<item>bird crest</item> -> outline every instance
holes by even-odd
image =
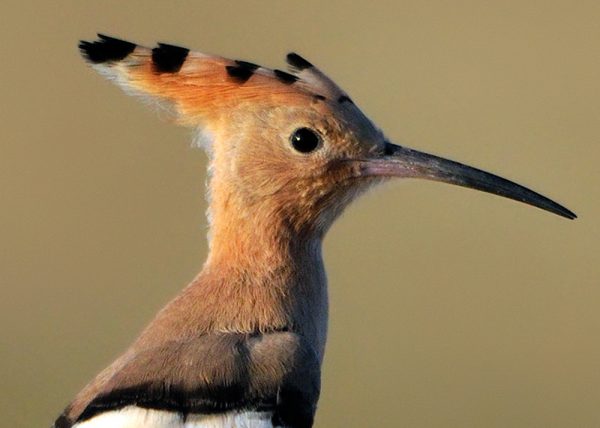
[[[177,121],[185,125],[208,124],[230,114],[235,109],[244,108],[252,110],[251,103],[255,109],[281,105],[305,105],[309,103],[352,103],[351,99],[329,78],[315,66],[297,53],[290,53],[285,57],[290,71],[268,68],[242,60],[230,60],[222,57],[195,52],[182,47],[161,43],[152,49],[98,33],[99,40],[92,42],[82,41],[79,46],[83,55],[96,70],[119,85],[128,93],[150,98],[164,107],[174,108]]]

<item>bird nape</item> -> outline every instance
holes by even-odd
[[[80,51],[91,67],[131,93],[167,107],[176,122],[197,129],[209,156],[209,254],[201,273],[165,307],[125,352],[95,378],[75,398],[55,423],[55,428],[143,427],[270,427],[311,428],[320,391],[320,373],[327,332],[327,284],[321,253],[321,240],[334,220],[353,199],[374,185],[394,177],[431,179],[485,191],[526,203],[571,219],[576,217],[572,211],[520,185],[472,167],[390,143],[342,89],[308,61],[294,52],[287,56],[290,72],[265,68],[249,62],[198,53],[163,43],[151,49],[100,34],[96,42],[80,42]]]

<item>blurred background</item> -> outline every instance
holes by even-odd
[[[0,6],[0,97],[0,292],[0,414],[6,427],[47,427],[81,387],[125,348],[152,316],[198,272],[206,255],[205,153],[191,147],[191,132],[157,119],[151,111],[88,69],[78,55],[77,42],[101,32],[151,46],[160,41],[280,68],[286,52],[296,50],[333,77],[393,141],[471,164],[528,185],[574,210],[581,217],[573,222],[505,199],[442,184],[409,180],[386,185],[355,203],[330,231],[324,247],[331,295],[331,325],[316,427],[600,427],[600,201],[597,193],[600,182],[600,3],[596,1],[326,1],[74,1],[30,2],[3,0]]]

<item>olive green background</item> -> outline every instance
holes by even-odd
[[[0,293],[0,414],[5,427],[46,427],[90,377],[118,355],[157,311],[198,272],[206,255],[205,153],[191,147],[191,131],[171,125],[87,68],[76,49],[78,39],[94,39],[97,30],[147,45],[161,41],[281,68],[285,52],[297,50],[332,76],[393,141],[478,166],[530,186],[576,211],[581,217],[573,222],[506,199],[446,185],[413,180],[386,185],[360,200],[334,225],[324,245],[330,283],[331,325],[316,427],[600,427],[600,197],[600,1],[263,1],[76,1],[32,2],[4,0],[0,6]]]

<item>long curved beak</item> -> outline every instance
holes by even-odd
[[[385,156],[374,159],[363,160],[359,162],[361,176],[379,176],[417,178],[427,179],[462,186],[502,196],[543,209],[569,219],[575,219],[577,215],[565,207],[549,199],[542,195],[513,182],[492,174],[457,162],[389,143],[386,143]]]

